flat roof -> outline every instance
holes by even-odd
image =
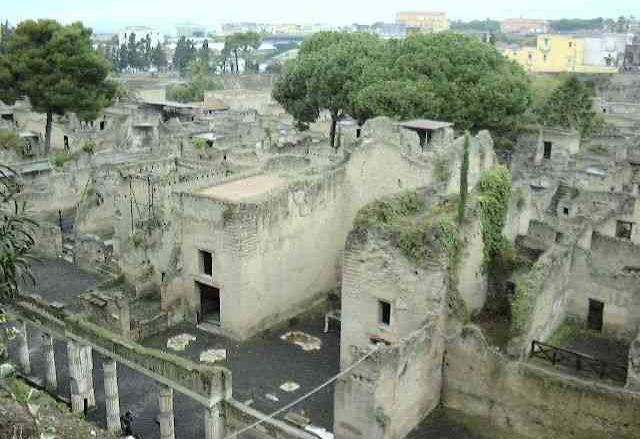
[[[422,119],[417,120],[405,121],[397,124],[405,128],[417,129],[434,130],[448,127],[453,126],[453,123],[437,121]]]
[[[269,175],[259,175],[227,183],[210,187],[200,191],[199,193],[211,197],[232,201],[243,201],[266,193],[270,190],[284,184],[286,180],[277,176]]]
[[[47,159],[37,161],[21,163],[11,165],[12,168],[17,172],[21,174],[26,174],[34,172],[43,171],[48,171],[52,169],[51,163]]]
[[[167,107],[181,108],[188,109],[196,109],[202,107],[202,103],[188,104],[178,102],[163,100],[141,100],[140,104],[156,106]]]

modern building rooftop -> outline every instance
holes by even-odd
[[[240,180],[213,186],[202,190],[198,193],[210,197],[235,202],[246,202],[265,194],[271,190],[285,183],[286,179],[271,175],[258,175]]]

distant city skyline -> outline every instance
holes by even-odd
[[[192,0],[181,2],[162,0],[138,0],[134,2],[122,0],[60,0],[44,2],[40,0],[23,0],[19,2],[6,2],[0,11],[0,19],[15,23],[30,18],[53,18],[64,23],[79,21],[99,32],[115,32],[127,25],[145,25],[157,27],[165,31],[173,30],[176,24],[190,22],[212,27],[221,23],[238,22],[277,23],[297,23],[301,24],[324,23],[332,25],[369,24],[376,22],[394,22],[396,13],[401,10],[420,10],[447,11],[450,20],[501,19],[517,17],[542,18],[546,19],[612,17],[633,15],[640,16],[640,8],[630,0],[619,0],[612,3],[580,0],[567,0],[563,2],[544,0],[531,4],[502,0],[489,0],[470,7],[468,0],[437,0],[429,2],[414,0],[403,0],[381,4],[361,1],[346,2],[334,0],[312,3],[289,0],[274,0],[270,2],[258,2],[254,0],[236,0],[225,5],[223,10],[212,1]]]

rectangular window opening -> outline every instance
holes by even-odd
[[[546,159],[550,159],[551,157],[552,146],[552,142],[546,141],[544,143],[544,158]]]
[[[200,257],[200,263],[201,273],[209,276],[213,276],[213,269],[212,265],[213,261],[212,254],[213,253],[201,250],[199,251]]]
[[[588,321],[587,323],[588,329],[596,331],[601,332],[603,327],[603,317],[604,303],[600,301],[593,299],[589,299],[589,308]]]
[[[385,301],[380,300],[378,301],[379,313],[379,322],[385,325],[390,325],[391,313],[391,305],[390,303]]]
[[[633,225],[633,223],[624,221],[617,221],[616,224],[616,237],[622,239],[631,240],[632,231]]]

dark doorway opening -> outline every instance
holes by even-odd
[[[544,158],[546,159],[550,159],[551,157],[552,146],[552,142],[546,141],[544,143]]]
[[[200,320],[203,322],[215,324],[220,324],[221,303],[220,298],[220,293],[219,289],[202,283],[196,282],[200,292],[200,307],[201,305]]]
[[[100,124],[100,129],[101,131],[105,129],[105,121],[101,121]]]
[[[604,303],[593,299],[589,299],[589,310],[588,319],[587,326],[588,324],[588,329],[593,330],[600,332],[602,331],[603,323],[603,317]]]
[[[65,135],[63,138],[64,144],[64,149],[68,151],[69,149],[69,140],[68,136]]]
[[[390,303],[385,301],[379,300],[379,322],[384,325],[390,325],[391,311],[391,305]]]

